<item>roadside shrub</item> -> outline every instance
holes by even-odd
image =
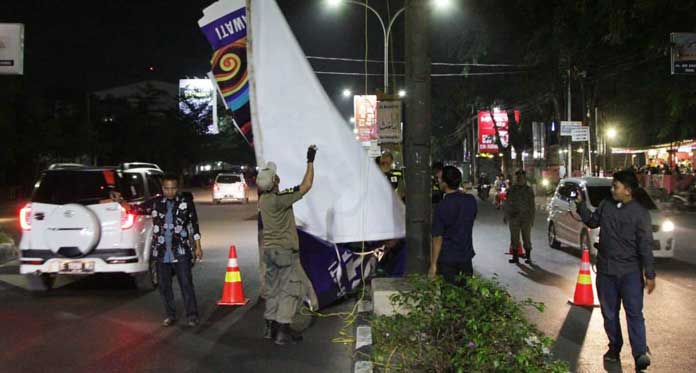
[[[522,302],[515,301],[497,281],[480,278],[462,279],[462,286],[449,285],[439,278],[434,280],[419,275],[408,278],[412,290],[395,294],[391,299],[394,306],[411,310],[405,315],[382,316],[372,319],[372,329],[374,338],[373,361],[380,371],[419,372],[568,372],[566,363],[552,359],[549,349],[553,340],[542,335],[523,315],[523,308],[532,307],[543,313],[543,304],[534,302],[530,298]]]

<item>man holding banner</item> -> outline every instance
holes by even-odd
[[[274,344],[281,345],[301,340],[301,336],[291,334],[290,324],[299,306],[302,296],[305,292],[299,253],[299,239],[296,226],[293,205],[312,189],[314,174],[314,161],[316,153],[316,146],[310,146],[307,153],[307,167],[302,183],[297,187],[283,191],[279,191],[280,179],[277,175],[276,165],[270,162],[258,173],[257,182],[259,190],[263,192],[259,201],[259,207],[263,224],[263,235],[264,261],[266,265],[266,281],[267,291],[264,339],[274,339]]]

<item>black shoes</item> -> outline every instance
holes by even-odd
[[[643,371],[648,368],[651,364],[651,360],[650,358],[647,354],[643,354],[637,358],[635,363],[636,367],[636,371]]]
[[[508,262],[512,264],[517,264],[519,263],[519,259],[517,258],[512,258],[514,259],[510,259]]]
[[[620,353],[616,351],[609,349],[604,355],[604,361],[613,363],[621,361],[620,360]]]
[[[190,327],[197,327],[200,323],[198,318],[191,318],[190,320],[189,318],[187,325]]]
[[[162,326],[167,327],[174,325],[176,323],[176,319],[172,318],[167,318],[162,322]]]
[[[273,339],[276,337],[278,326],[278,324],[274,321],[269,320],[265,320],[265,328],[263,338],[266,339]]]
[[[302,336],[293,332],[290,328],[288,324],[278,324],[278,326],[274,341],[275,345],[285,345],[289,343],[296,343],[302,341]]]

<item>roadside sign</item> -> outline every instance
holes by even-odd
[[[696,75],[696,33],[670,33],[671,55],[671,71],[672,75],[681,74]]]
[[[582,142],[589,141],[590,133],[590,128],[588,127],[583,127],[579,128],[573,128],[571,131],[572,141],[575,142]]]
[[[23,75],[24,61],[24,25],[16,23],[0,23],[0,75]]]
[[[368,157],[373,159],[376,158],[380,157],[381,153],[381,148],[382,147],[377,144],[373,143],[367,148]]]
[[[582,122],[578,121],[561,121],[561,130],[560,135],[563,136],[569,136],[573,135],[571,133],[572,129],[582,127]]]

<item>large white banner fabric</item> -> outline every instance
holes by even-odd
[[[275,1],[271,0],[250,0],[247,14],[250,20],[248,55],[250,65],[252,120],[258,165],[270,160],[277,164],[282,188],[299,184],[306,169],[306,148],[315,143],[319,148],[316,159],[314,189],[294,206],[298,225],[311,234],[336,243],[380,240],[405,237],[404,206],[374,162],[356,140],[354,135],[323,89]]]

